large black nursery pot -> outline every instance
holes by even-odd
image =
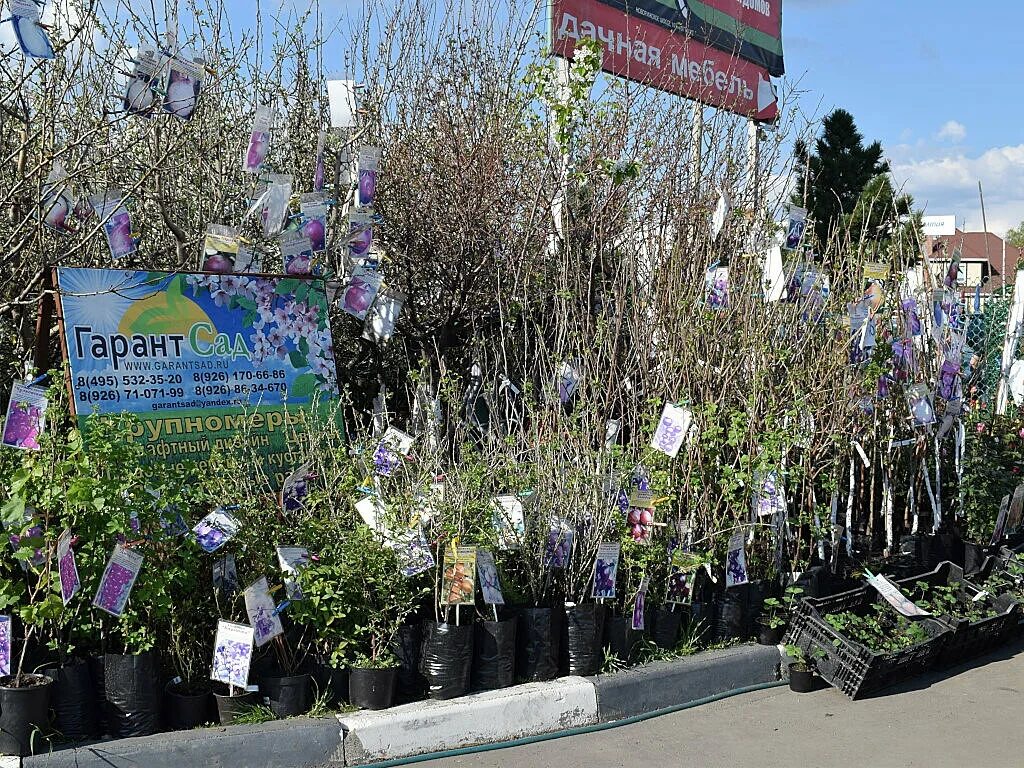
[[[679,642],[681,627],[688,613],[680,606],[662,606],[653,611],[653,622],[652,639],[659,648],[670,650],[675,648]]]
[[[394,704],[399,669],[395,667],[389,668],[366,668],[354,667],[350,669],[349,690],[350,702],[354,705],[365,709],[378,710],[389,708]]]
[[[314,697],[326,697],[327,706],[336,706],[348,701],[349,673],[348,667],[336,668],[331,665],[327,656],[317,656],[310,659],[308,666],[314,688]]]
[[[563,637],[567,651],[568,661],[568,671],[569,675],[589,676],[599,674],[603,661],[603,645],[605,614],[604,606],[593,603],[581,604],[565,603],[565,619]]]
[[[517,611],[519,618],[517,635],[516,668],[517,678],[522,681],[531,682],[555,679],[558,673],[560,634],[559,622],[557,616],[561,613],[545,607],[519,607]]]
[[[715,636],[719,641],[732,638],[747,639],[755,635],[758,628],[757,621],[762,611],[764,598],[776,595],[778,591],[777,584],[774,580],[761,580],[739,585],[726,589],[718,599],[715,618]]]
[[[514,615],[509,618],[497,621],[480,621],[475,624],[475,636],[473,646],[473,661],[471,677],[471,686],[473,690],[489,690],[507,687],[515,683],[515,663],[518,617]]]
[[[472,620],[460,625],[450,623],[425,620],[423,626],[424,631],[420,669],[426,680],[428,696],[433,699],[449,699],[463,695],[469,690],[473,653],[474,627]]]
[[[312,677],[306,673],[291,675],[266,675],[259,679],[260,692],[267,700],[270,708],[277,717],[284,718],[303,714],[310,709],[312,702]]]
[[[94,694],[96,725],[97,735],[101,736],[109,733],[110,711],[110,706],[106,696],[105,671],[105,657],[102,653],[88,656],[87,662]]]
[[[92,739],[101,735],[98,719],[97,694],[88,662],[83,659],[70,659],[62,666],[45,669],[43,673],[54,681],[51,687],[51,707],[54,713],[54,726],[67,741],[77,742]]]
[[[758,643],[762,645],[778,645],[781,641],[784,635],[786,627],[782,625],[775,627],[771,627],[762,623],[758,637]]]
[[[422,624],[419,620],[402,624],[392,645],[392,650],[399,662],[395,695],[395,700],[399,703],[406,703],[422,699],[425,695],[426,683],[420,671],[420,662],[422,647]]]
[[[189,683],[170,681],[165,688],[164,716],[167,727],[173,730],[189,730],[213,721],[212,708],[211,686],[204,681]]]
[[[22,675],[19,687],[12,687],[14,676],[0,677],[0,754],[23,756],[48,751],[48,742],[44,734],[48,730],[50,697],[53,684],[52,678],[43,675]]]
[[[789,665],[789,683],[791,691],[803,693],[810,692],[814,689],[814,671],[802,663],[794,663]]]
[[[605,623],[604,643],[617,658],[624,663],[631,664],[637,660],[642,641],[645,635],[645,630],[633,630],[632,625],[632,616],[610,616]]]
[[[158,662],[156,654],[151,650],[140,654],[105,654],[104,661],[105,694],[108,707],[108,728],[110,735],[119,738],[151,735],[159,731],[160,723],[161,688],[158,681]]]
[[[260,693],[256,691],[251,692],[237,687],[233,696],[226,685],[221,685],[214,693],[219,721],[221,725],[231,725],[237,716],[246,712],[263,701]]]

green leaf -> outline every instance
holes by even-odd
[[[289,392],[289,397],[294,398],[310,398],[316,390],[316,377],[310,373],[298,376],[293,382]]]
[[[298,288],[302,285],[302,281],[292,278],[285,278],[280,280],[279,280],[275,288],[275,294],[282,296],[288,296],[293,295]]]
[[[305,354],[298,350],[290,352],[289,356],[289,360],[293,368],[300,369],[307,367],[308,363],[307,357],[308,353],[308,346]]]

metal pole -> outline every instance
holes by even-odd
[[[759,176],[759,125],[751,118],[747,119],[747,143],[748,183],[750,187],[751,207],[756,213],[758,208]]]
[[[702,169],[703,139],[704,107],[699,101],[694,101],[693,106],[691,128],[691,183],[695,189],[700,178]]]
[[[982,184],[979,179],[978,184],[980,202],[983,221],[983,229],[984,235],[986,260],[991,264],[990,258],[988,238],[987,221],[984,200]],[[1001,270],[1000,276],[1003,289],[1006,284],[1005,263],[1005,258]]]

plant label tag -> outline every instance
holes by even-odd
[[[217,629],[211,675],[211,679],[236,687],[249,689],[248,678],[253,646],[253,630],[251,626],[220,620]],[[251,686],[257,690],[258,686]]]
[[[236,535],[241,526],[240,522],[223,507],[219,507],[208,514],[194,527],[193,531],[195,535],[196,541],[205,552],[212,553],[224,546],[228,541]]]
[[[374,269],[360,266],[354,269],[347,286],[341,298],[341,310],[364,322],[382,284],[382,275]]]
[[[356,127],[355,81],[351,80],[328,80],[327,86],[330,115],[331,128],[348,129]]]
[[[692,413],[689,409],[666,402],[659,422],[653,437],[651,447],[667,455],[671,458],[676,458],[690,430],[692,422]]]
[[[595,571],[592,595],[596,599],[614,599],[616,590],[615,586],[621,546],[617,541],[609,543],[602,543],[598,548],[595,564]]]
[[[497,569],[492,555],[488,550],[477,550],[477,557],[476,564],[478,577],[484,602],[490,605],[505,605]]]
[[[298,579],[300,571],[310,563],[309,551],[303,547],[284,547],[278,546],[276,550],[280,567],[284,575],[284,584],[286,593],[289,600],[300,600],[304,598]]]
[[[477,551],[474,547],[450,547],[445,549],[445,557],[442,588],[443,602],[448,605],[472,605],[475,601],[475,583]]]
[[[81,585],[73,551],[71,547],[72,534],[70,529],[66,529],[58,539],[57,548],[57,555],[62,599],[65,606],[69,603],[72,598],[80,591]]]
[[[48,402],[44,388],[27,384],[15,383],[12,389],[7,411],[1,445],[26,450],[36,450],[40,448],[39,439],[45,428],[45,418]]]
[[[645,599],[649,584],[649,577],[645,575],[642,580],[637,593],[634,599],[631,620],[631,629],[638,631],[642,631],[645,626]]]
[[[728,588],[749,583],[745,553],[744,536],[741,531],[732,535],[729,540],[727,555],[726,572],[726,587]]]
[[[11,675],[11,618],[8,614],[0,617],[0,675]]]
[[[931,613],[919,607],[903,594],[898,587],[882,574],[868,578],[868,583],[877,590],[882,597],[896,610],[903,616],[910,618],[931,616]]]
[[[212,579],[215,592],[230,600],[239,590],[240,586],[234,554],[226,554],[214,561],[212,572]]]
[[[492,523],[498,534],[498,547],[503,550],[519,549],[525,533],[525,514],[522,502],[517,496],[511,495],[496,496],[492,501]]]
[[[129,596],[143,564],[144,556],[118,543],[107,564],[93,602],[96,607],[114,616],[120,616],[123,612]]]
[[[273,599],[270,593],[267,580],[265,575],[245,589],[244,596],[246,609],[254,635],[256,647],[261,647],[275,637],[283,633],[283,627]]]

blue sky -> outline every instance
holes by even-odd
[[[981,0],[972,4],[950,0],[782,0],[788,78],[801,91],[800,106],[808,118],[820,118],[837,106],[850,110],[867,140],[881,140],[896,178],[928,214],[953,214],[972,231],[983,228],[976,182],[984,183],[989,230],[1002,234],[1024,218],[1024,103],[1021,99],[1023,66],[1020,37],[1024,26],[1024,4],[1018,0]],[[320,0],[325,17],[360,15],[360,0]],[[245,17],[248,0],[228,0]],[[286,7],[297,0],[277,0]]]
[[[981,230],[982,222],[976,186],[980,178],[984,186],[989,229],[1001,234],[1024,219],[1024,149],[1021,36],[1024,25],[1024,4],[1018,0],[981,0],[972,4],[943,0],[782,0],[788,80],[800,90],[800,110],[809,118],[820,118],[837,106],[850,110],[867,140],[881,140],[897,180],[929,214],[954,214],[970,230]],[[363,0],[319,0],[326,27],[361,16]],[[250,0],[226,0],[235,30],[253,24],[253,5]],[[275,9],[304,8],[314,0],[269,0],[264,6],[265,17]],[[341,64],[343,50],[339,44],[325,63],[329,73]],[[11,44],[10,25],[0,27],[0,47]],[[138,6],[144,0],[106,0],[106,4]],[[49,6],[68,0],[47,0]]]
[[[788,76],[799,84],[803,111],[821,116],[837,106],[850,110],[867,140],[880,139],[897,178],[929,214],[955,214],[971,231],[983,228],[976,182],[983,181],[989,229],[1000,233],[1024,219],[1024,117],[1021,32],[1024,28],[1024,4],[1016,0],[986,0],[974,3],[915,0],[784,0],[783,20]]]

